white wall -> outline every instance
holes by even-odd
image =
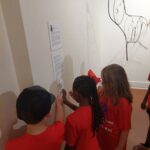
[[[18,88],[16,75],[15,70],[14,64],[11,52],[10,45],[8,39],[7,33],[3,16],[2,8],[1,7],[1,2],[0,5],[0,66],[1,70],[0,81],[0,93],[2,93],[6,91],[6,90],[10,91],[10,90],[15,92],[16,93],[18,92]]]
[[[131,86],[139,88],[147,88],[147,87],[149,83],[147,80],[148,75],[150,71],[150,40],[149,42],[150,36],[150,26],[148,27],[147,34],[142,40],[140,40],[141,43],[149,49],[145,49],[138,44],[139,43],[133,44],[129,44],[128,52],[129,54],[129,59],[130,60],[126,61],[125,52],[125,38],[120,29],[116,24],[111,21],[108,15],[108,1],[104,0],[102,1],[101,2],[101,6],[102,5],[100,13],[101,20],[102,20],[100,28],[101,28],[101,63],[102,67],[103,67],[111,63],[117,63],[123,65],[127,73]],[[132,15],[143,16],[149,21],[150,17],[150,9],[147,7],[150,6],[150,2],[145,0],[145,1],[141,0],[135,1],[137,0],[125,0],[126,8],[127,8],[127,12]],[[130,31],[132,23],[130,22],[126,24],[124,24],[124,26],[128,25],[127,30],[129,30]],[[110,0],[111,2],[114,0]]]
[[[71,77],[70,77],[69,81],[65,79],[67,87],[71,88],[71,83],[74,77],[80,74],[86,73],[89,68],[91,68],[99,75],[102,68],[107,65],[111,63],[117,63],[122,65],[125,69],[132,87],[143,88],[147,88],[148,83],[147,78],[149,72],[150,64],[150,44],[149,40],[150,34],[150,28],[148,28],[146,36],[140,42],[149,49],[145,49],[138,44],[129,44],[128,51],[130,60],[126,61],[125,52],[125,38],[122,33],[120,29],[112,22],[108,16],[108,5],[106,0],[100,1],[96,0],[92,1],[88,0],[81,1],[77,0],[78,1],[68,0],[64,1],[54,0],[43,0],[45,1],[35,0],[31,1],[27,0],[20,0],[20,3],[25,32],[28,48],[29,55],[31,64],[34,83],[41,84],[47,88],[51,85],[54,80],[52,68],[49,39],[48,35],[47,22],[50,21],[59,23],[61,27],[62,35],[63,47],[65,55],[67,59],[65,65],[65,78],[69,73]],[[145,16],[148,21],[150,17],[150,13],[148,7],[150,2],[141,0],[137,2],[134,0],[125,0],[126,7],[129,14]],[[69,69],[73,68],[70,74]],[[72,66],[68,65],[71,64]]]
[[[12,1],[6,0],[1,0],[4,18],[6,27],[11,50],[14,63],[15,67],[15,71],[16,73],[19,86],[20,89],[24,89],[23,88],[32,84],[32,77],[30,64],[28,54],[26,41],[24,33],[23,25],[21,16],[20,9],[19,0],[10,0]]]
[[[1,0],[0,3],[0,66],[1,70],[0,77],[0,130],[1,134],[0,139],[0,149],[2,150],[4,149],[4,145],[10,134],[10,130],[13,124],[16,119],[15,110],[15,105],[16,95],[18,94],[19,90],[18,83],[16,75],[15,68],[11,52],[11,50],[7,34],[7,32],[3,15],[3,13],[1,5]]]
[[[101,19],[98,19],[98,14],[100,2],[96,0],[89,3],[85,0],[84,1],[76,0],[77,1],[69,0],[62,1],[58,0],[43,0],[45,1],[35,0],[30,1],[28,0],[20,0],[20,3],[25,32],[28,48],[29,55],[31,64],[34,83],[44,85],[47,89],[51,85],[54,79],[52,67],[50,44],[49,40],[47,24],[48,21],[55,22],[59,23],[61,27],[61,31],[64,54],[65,54],[65,82],[67,86],[66,88],[71,88],[72,81],[74,77],[81,74],[86,73],[89,68],[91,68],[99,74],[100,72],[100,49],[99,40],[97,40],[99,36],[99,32],[95,32],[99,29],[100,22],[95,22]]]

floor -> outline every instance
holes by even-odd
[[[140,105],[146,92],[146,90],[140,89],[132,89],[133,97],[133,104],[132,121],[132,128],[129,134],[127,148],[127,150],[132,150],[132,147],[137,144],[140,143],[144,142],[145,140],[148,128],[149,122],[147,114],[145,111],[141,110]]]

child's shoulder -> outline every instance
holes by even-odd
[[[55,121],[54,123],[50,124],[47,128],[47,130],[53,130],[54,128],[57,129],[63,129],[64,127],[64,122],[60,121]]]
[[[89,106],[84,106],[80,107],[77,109],[66,118],[71,121],[80,120],[80,118],[84,117],[85,115],[89,115],[91,112],[91,107]]]
[[[21,137],[18,137],[14,139],[12,139],[7,142],[5,148],[6,146],[6,150],[18,148],[20,147],[20,144],[24,141],[22,140],[24,136],[23,134]]]

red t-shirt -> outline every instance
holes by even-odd
[[[111,104],[110,100],[106,97],[105,97],[102,105],[104,112],[104,122],[100,129],[98,133],[98,139],[100,146],[102,150],[115,150],[116,147],[119,142],[120,135],[122,131],[128,131],[131,127],[131,118],[132,106],[128,101],[128,100],[124,98],[120,98],[119,103],[118,105],[114,106]],[[124,150],[126,150],[126,146],[125,145]]]
[[[65,129],[66,129],[65,134],[65,138],[67,145],[72,146],[74,146],[76,150],[99,150],[99,145],[95,135],[93,135],[93,132],[91,127],[92,121],[92,111],[90,106],[81,106],[74,112],[67,117]]]
[[[61,145],[64,139],[64,124],[62,122],[58,121],[52,125],[48,126],[48,128],[42,133],[38,135],[34,135],[26,134],[20,137],[10,141],[6,144],[6,150],[59,150],[61,149]]]

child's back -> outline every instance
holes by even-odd
[[[76,145],[76,150],[80,150],[84,149],[89,150],[93,149],[94,150],[98,150],[99,148],[98,142],[95,135],[93,135],[93,132],[91,127],[92,121],[92,111],[90,106],[81,106],[73,113],[69,116],[68,116],[66,124],[66,140],[68,145]],[[79,136],[78,134],[79,132]]]
[[[91,79],[87,76],[80,76],[75,79],[75,80],[73,84],[73,91],[72,95],[74,99],[78,102],[80,106],[71,114],[67,117],[66,122],[65,135],[66,145],[65,150],[99,150],[99,145],[96,136],[96,132],[100,125],[102,121],[102,116],[103,116],[99,105],[98,100],[96,85],[93,79]]]
[[[7,143],[6,150],[39,150],[60,150],[61,145],[63,140],[64,128],[63,124],[61,122],[57,122],[52,125],[51,125],[41,133],[37,135],[35,135],[27,134],[27,133],[20,137],[10,141],[10,142]]]
[[[131,128],[131,122],[132,104],[131,106],[132,99],[132,95],[129,86],[128,80],[124,69],[120,66],[116,64],[112,64],[112,65],[107,66],[103,69],[101,74],[102,80],[103,89],[101,90],[99,94],[100,98],[100,102],[102,106],[102,110],[104,111],[104,122],[99,131],[98,135],[98,139],[102,150],[126,150],[126,145],[129,132]]]
[[[33,86],[25,89],[22,92],[19,96],[17,100],[17,114],[20,119],[25,121],[27,124],[27,129],[25,134],[13,140],[9,141],[6,145],[6,150],[56,150],[60,150],[64,137],[64,132],[63,113],[62,100],[62,96],[57,97],[56,102],[56,116],[55,121],[56,122],[51,125],[47,126],[46,122],[49,117],[49,115],[52,103],[55,99],[54,96],[41,87],[37,86]]]

